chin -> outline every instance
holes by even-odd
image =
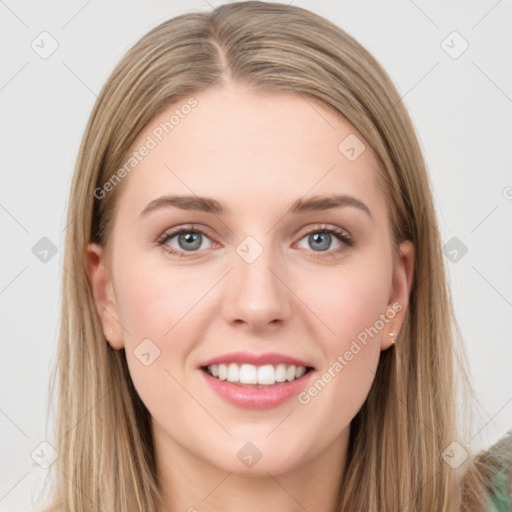
[[[216,459],[210,462],[225,471],[241,475],[268,477],[268,473],[275,475],[285,473],[292,470],[301,463],[300,458],[301,454],[291,444],[285,445],[280,441],[267,439],[268,431],[258,437],[245,437],[243,442],[239,438],[226,450],[221,450]]]

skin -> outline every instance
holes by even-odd
[[[131,376],[139,394],[151,414],[159,477],[166,497],[166,510],[235,511],[259,511],[332,510],[342,477],[351,421],[363,404],[371,387],[381,352],[391,346],[390,331],[400,332],[407,306],[413,271],[414,248],[410,242],[403,242],[397,255],[392,252],[387,206],[376,181],[377,164],[369,145],[355,161],[349,161],[337,148],[349,133],[365,139],[343,118],[317,102],[289,92],[255,93],[240,85],[230,84],[194,95],[199,104],[125,178],[114,221],[110,259],[96,243],[87,247],[88,268],[104,331],[113,349],[125,348]],[[403,308],[396,314],[307,405],[293,398],[277,408],[262,411],[241,409],[222,401],[206,384],[197,366],[203,361],[232,351],[279,352],[307,360],[317,370],[313,382],[347,351],[358,335],[373,324],[396,302]],[[139,218],[140,213],[152,199],[168,194],[209,196],[225,203],[230,212],[224,215],[182,210],[171,206]],[[351,206],[298,214],[286,214],[287,206],[297,199],[335,193],[352,195],[366,204],[372,215]],[[174,236],[164,243],[186,256],[171,255],[155,242],[166,230],[192,223],[206,232],[200,249],[186,252],[187,244]],[[333,235],[318,248],[308,235],[324,224],[344,229],[355,242],[350,248]],[[264,252],[249,264],[235,250],[247,236],[254,236]],[[134,354],[135,348],[147,337],[160,349],[160,355],[147,367]],[[236,453],[249,441],[256,445],[263,457],[250,469],[241,463]],[[132,145],[135,149],[180,105],[173,105],[154,119]]]

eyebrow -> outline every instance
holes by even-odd
[[[143,217],[154,211],[170,207],[176,207],[185,210],[200,211],[220,215],[230,213],[229,209],[220,202],[212,198],[196,196],[185,196],[167,195],[158,198],[150,202],[139,215]],[[336,195],[316,196],[306,200],[300,199],[293,202],[289,207],[287,213],[298,214],[309,212],[323,211],[334,208],[353,207],[365,212],[373,219],[370,209],[360,200],[352,196],[341,194]]]

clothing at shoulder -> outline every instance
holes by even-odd
[[[492,481],[487,508],[488,512],[512,512],[512,429],[505,436],[490,448],[484,455],[487,464],[495,469]]]

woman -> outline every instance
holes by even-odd
[[[374,58],[351,37],[328,21],[299,7],[246,1],[221,6],[209,13],[191,13],[171,19],[149,32],[123,58],[100,93],[84,135],[72,185],[67,232],[61,331],[55,381],[59,378],[56,479],[51,510],[259,510],[406,511],[507,510],[507,462],[510,458],[510,438],[476,460],[469,455],[467,425],[456,418],[457,382],[470,389],[459,354],[457,330],[447,286],[435,213],[424,161],[408,115],[392,82]]]

